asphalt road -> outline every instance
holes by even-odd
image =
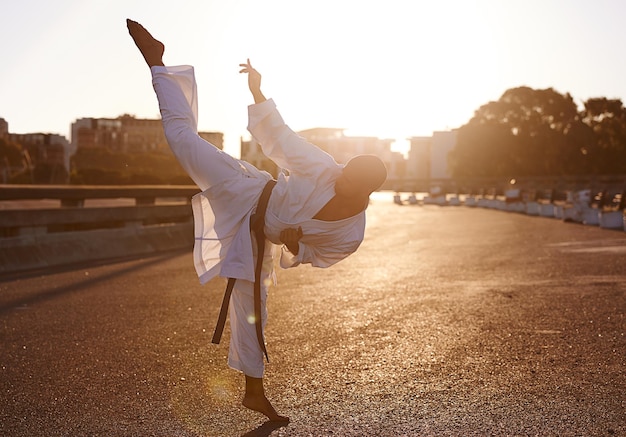
[[[366,239],[357,253],[330,269],[299,268],[279,271],[279,284],[270,291],[267,337],[271,362],[266,371],[266,389],[278,412],[291,416],[291,424],[278,428],[264,422],[263,417],[240,406],[242,376],[226,367],[229,328],[220,347],[210,343],[224,282],[220,279],[200,287],[194,273],[189,252],[2,280],[0,286],[0,436],[338,436],[626,436],[626,233],[543,218],[467,207],[398,206],[381,197],[370,206]]]

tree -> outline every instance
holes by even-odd
[[[582,113],[582,119],[592,132],[592,140],[584,150],[584,154],[588,156],[590,173],[609,174],[626,173],[626,111],[620,99],[609,99],[603,98],[590,98],[584,104],[584,109]]]
[[[527,87],[518,87],[506,91],[498,101],[488,103],[480,107],[470,121],[459,129],[456,148],[449,155],[450,168],[454,177],[508,177],[538,175],[556,175],[572,171],[564,157],[580,154],[578,142],[570,133],[584,128],[575,103],[569,94],[560,94],[551,88],[538,90]]]
[[[17,143],[7,140],[3,138],[0,138],[0,160],[7,161],[9,165],[14,167],[18,167],[22,166],[23,153],[21,145]]]
[[[33,182],[36,184],[64,184],[68,183],[69,175],[66,169],[62,164],[56,163],[55,164],[44,162],[39,162],[35,167],[33,171]]]
[[[23,148],[21,144],[0,138],[0,183],[32,183],[32,175],[31,173],[32,167],[29,155]]]
[[[124,185],[149,184],[194,184],[172,154],[154,153],[127,153],[115,152],[102,148],[80,148],[72,158],[73,173],[70,177],[73,184],[120,184]]]

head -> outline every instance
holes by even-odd
[[[362,197],[368,196],[373,192],[380,188],[387,178],[387,171],[385,166],[381,159],[374,155],[358,155],[349,160],[342,170],[342,174],[338,177],[335,183],[335,192],[339,195],[349,197],[355,196]]]

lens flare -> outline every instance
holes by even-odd
[[[207,390],[211,397],[216,400],[222,402],[226,401],[230,399],[234,396],[234,393],[230,382],[220,378],[215,378],[207,381]]]

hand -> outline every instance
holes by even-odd
[[[261,74],[255,69],[252,66],[249,59],[247,59],[247,62],[239,65],[241,68],[240,73],[248,73],[248,84],[250,91],[254,97],[255,103],[260,103],[266,100],[261,91]]]
[[[299,242],[303,235],[302,228],[298,226],[298,229],[290,228],[284,229],[280,234],[280,241],[287,246],[288,249],[292,254],[297,255],[299,251]]]

